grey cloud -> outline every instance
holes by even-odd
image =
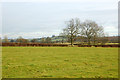
[[[26,3],[21,2],[17,3],[3,3],[3,12],[2,10],[3,16],[3,34],[7,34],[8,33],[12,35],[12,32],[16,33],[23,33],[27,35],[27,33],[41,32],[45,33],[46,31],[46,35],[52,34],[54,31],[57,36],[60,32],[65,26],[64,22],[72,18],[76,18],[77,17],[81,19],[82,21],[87,19],[91,19],[95,21],[101,25],[106,26],[113,26],[117,28],[117,22],[118,24],[117,17],[117,8],[112,5],[114,7],[111,7],[111,4],[113,3],[107,3],[99,4],[87,3],[87,2],[83,4],[83,3],[47,3]],[[17,34],[19,35],[21,34]]]

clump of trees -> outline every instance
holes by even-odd
[[[103,40],[102,40],[105,35],[103,27],[97,24],[95,21],[87,20],[83,22],[80,22],[79,18],[74,18],[76,19],[71,19],[71,20],[67,22],[66,27],[67,28],[64,28],[62,33],[61,34],[61,35],[66,36],[67,36],[68,40],[71,44],[72,46],[73,44],[77,37],[78,38],[79,36],[83,36],[81,37],[85,39],[88,41],[86,41],[88,45],[91,45],[91,43],[95,45],[97,43],[100,41],[101,41],[101,44]]]

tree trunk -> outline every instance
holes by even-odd
[[[73,38],[71,38],[71,46],[73,46]]]
[[[88,37],[88,45],[90,45],[90,39]]]

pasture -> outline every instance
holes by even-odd
[[[118,78],[118,48],[114,48],[90,47],[3,47],[2,50],[2,77],[5,78]]]

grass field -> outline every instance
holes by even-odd
[[[97,77],[104,78],[118,78],[118,48],[97,48],[93,47],[89,48],[85,47],[3,47],[2,50],[2,71],[3,69],[2,74],[3,78],[99,78]]]

